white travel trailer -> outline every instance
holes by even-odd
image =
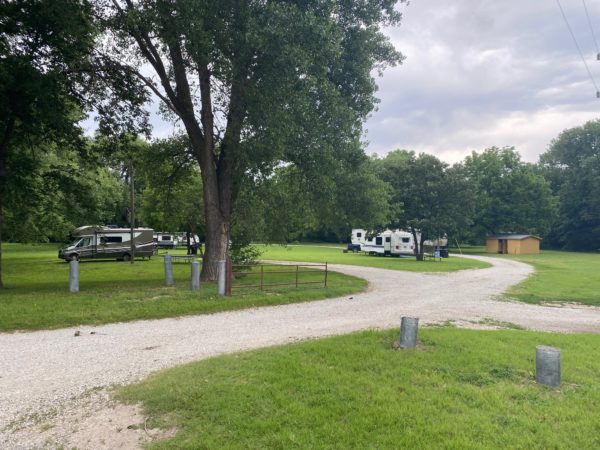
[[[415,245],[413,233],[402,230],[386,230],[383,232],[369,237],[365,229],[353,229],[352,232],[351,242],[348,246],[348,250],[359,251],[363,251],[371,255],[394,256],[399,256],[403,255],[410,256],[415,254]],[[447,242],[447,238],[440,238],[433,240],[426,240],[423,245],[426,252],[431,253],[439,252],[440,257],[448,257]],[[420,239],[420,234],[417,232],[417,239]]]
[[[361,250],[372,255],[389,255],[393,256],[408,255],[414,255],[415,248],[412,233],[400,230],[386,230],[365,240],[365,243],[361,246]]]
[[[96,225],[79,227],[72,233],[75,238],[74,242],[68,246],[59,250],[58,257],[67,261],[85,259],[114,259],[127,261],[131,259],[131,230],[128,228],[114,228]],[[134,233],[135,257],[151,257],[154,252],[155,245],[153,241],[153,230],[148,228],[134,228]]]
[[[177,235],[172,233],[157,233],[154,237],[154,239],[158,248],[163,248],[176,249],[179,242]]]

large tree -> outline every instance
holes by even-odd
[[[525,233],[543,236],[548,232],[556,214],[556,200],[546,179],[542,176],[534,165],[522,161],[520,155],[511,147],[500,148],[492,147],[480,153],[474,152],[464,160],[461,169],[464,175],[471,183],[476,193],[475,212],[471,237],[480,242],[486,235],[502,233]]]
[[[552,245],[577,250],[600,250],[600,121],[596,120],[589,122],[582,126],[563,131],[551,144],[547,152],[540,156],[540,162],[544,175],[550,180],[553,189],[560,199],[559,208],[559,216],[549,237]]]
[[[401,61],[401,56],[380,31],[380,27],[399,23],[401,16],[394,8],[398,0],[367,0],[342,2],[334,0],[288,0],[274,1],[252,0],[156,0],[152,1],[106,0],[97,2],[97,12],[105,32],[102,42],[106,45],[98,59],[123,74],[134,74],[142,85],[160,99],[164,107],[185,129],[201,171],[204,197],[206,252],[203,279],[216,278],[216,261],[225,257],[231,233],[235,201],[245,178],[269,173],[282,162],[295,165],[309,172],[318,168],[323,155],[338,154],[342,159],[349,148],[354,149],[362,133],[362,123],[375,104],[372,71]]]
[[[454,236],[472,223],[473,193],[469,188],[468,182],[456,168],[452,168],[434,156],[422,153],[418,155],[411,151],[397,150],[391,152],[382,160],[378,161],[381,178],[392,186],[392,201],[396,208],[397,214],[390,226],[408,229],[412,232],[415,242],[417,259],[422,260],[424,251],[423,242],[429,239],[436,239],[445,235]]]
[[[84,0],[9,0],[0,2],[0,244],[2,239],[3,213],[5,209],[5,198],[8,188],[17,189],[27,185],[14,176],[19,171],[10,164],[22,160],[16,152],[34,148],[39,144],[51,141],[70,140],[79,134],[76,124],[80,117],[80,108],[84,102],[80,88],[85,76],[73,69],[89,52],[94,39],[89,4]],[[0,287],[2,287],[1,268],[0,264]]]

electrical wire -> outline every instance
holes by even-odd
[[[595,88],[598,96],[599,91],[598,87],[588,66],[581,50],[573,32],[569,24],[563,9],[561,5],[559,0],[556,0],[558,6],[561,12],[562,16],[569,31],[577,49],[586,69],[591,81]]]
[[[593,39],[596,49],[597,55],[600,56],[600,50],[592,25],[590,18],[585,0],[582,0],[586,16],[588,23]]]

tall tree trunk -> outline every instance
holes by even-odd
[[[0,144],[0,289],[4,287],[2,276],[2,261],[3,257],[2,248],[2,242],[4,218],[4,203],[5,199],[4,197],[6,190],[7,168],[8,150],[9,142],[15,126],[15,118],[13,116],[8,119]]]

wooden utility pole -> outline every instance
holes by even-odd
[[[135,217],[135,196],[134,175],[134,171],[133,160],[130,160],[130,216],[130,232],[131,252],[131,256],[130,263],[133,264],[135,257],[135,243],[134,239]]]

